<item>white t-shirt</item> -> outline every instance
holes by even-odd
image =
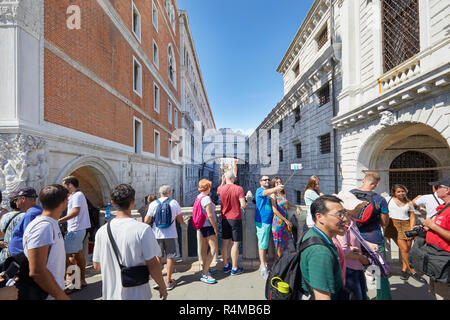
[[[167,228],[162,228],[164,229],[157,228],[154,223],[152,229],[155,235],[156,239],[167,239],[178,238],[176,227],[176,217],[181,214],[182,214],[182,210],[180,206],[176,200],[172,199],[169,204],[171,209],[173,223]],[[147,214],[148,216],[153,217],[155,216],[157,207],[158,207],[158,203],[155,199],[150,205]],[[157,199],[161,202],[165,201],[168,197],[164,197]]]
[[[120,263],[124,266],[129,267],[145,265],[145,261],[151,260],[153,257],[161,255],[160,248],[149,226],[132,218],[115,218],[110,222],[112,236],[118,247]],[[137,287],[123,288],[121,280],[121,271],[107,232],[107,225],[105,224],[96,233],[93,255],[93,261],[100,264],[102,280],[102,294],[104,300],[150,300],[152,296],[149,284],[145,284]]]
[[[28,257],[28,250],[42,247],[47,245],[51,245],[47,263],[47,268],[53,276],[60,288],[64,291],[65,265],[66,256],[63,237],[58,224],[58,221],[50,217],[40,215],[30,222],[26,228],[23,237],[24,254]],[[49,295],[47,300],[54,300],[54,297]]]
[[[309,189],[305,191],[304,196],[305,203],[307,207],[307,213],[306,224],[310,227],[314,226],[314,220],[312,219],[311,210],[310,212],[311,205],[314,201],[315,200],[321,196],[315,191],[310,189]]]
[[[209,204],[213,205],[212,206],[212,210],[214,219],[214,221],[217,221],[217,218],[215,212],[215,204],[214,204],[209,196],[205,196],[201,201],[201,205],[203,210],[203,212],[206,216],[206,219],[204,224],[203,227],[211,227],[212,225],[209,220],[206,210],[206,206]],[[199,198],[200,198],[204,195],[200,194],[196,197]]]
[[[426,213],[427,211],[426,217],[427,219],[432,217],[433,215],[437,213],[436,208],[440,205],[444,203],[444,201],[437,196],[437,193],[435,193],[433,198],[433,194],[430,194],[424,195],[417,199],[415,202],[417,206],[425,205]]]
[[[79,215],[67,221],[67,228],[68,232],[83,230],[87,229],[91,227],[89,215],[88,207],[86,199],[84,195],[81,191],[77,191],[69,197],[67,211],[68,215],[74,208],[80,207],[80,211]]]
[[[399,207],[392,197],[388,199],[385,200],[389,202],[388,206],[389,212],[389,217],[393,219],[400,220],[409,220],[410,218],[409,212],[412,211],[412,210],[408,204],[406,204],[403,206]]]

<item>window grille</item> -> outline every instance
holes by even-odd
[[[320,143],[320,150],[321,154],[327,154],[331,152],[331,144],[330,133],[328,133],[319,137]]]
[[[384,72],[387,72],[416,54],[420,51],[419,20],[419,15],[418,0],[382,0],[382,18],[383,40],[383,64]]]
[[[407,195],[409,199],[413,199],[418,195],[428,194],[431,193],[431,188],[428,184],[428,182],[440,180],[439,179],[437,170],[431,170],[427,171],[413,171],[401,172],[393,171],[389,172],[389,179],[390,189],[395,184],[403,184],[409,191]],[[413,151],[407,151],[395,158],[389,169],[426,168],[435,168],[437,165],[435,161],[424,153]]]
[[[319,106],[319,107],[322,106],[327,103],[330,102],[330,87],[328,82],[327,84],[320,89],[318,90]]]
[[[317,39],[318,46],[318,50],[319,50],[325,45],[328,40],[328,32],[327,25],[322,32],[320,34]]]

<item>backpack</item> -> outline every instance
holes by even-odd
[[[373,198],[375,194],[374,192],[357,190],[358,189],[354,189],[350,191],[358,199],[365,202],[366,200],[367,204],[359,208],[358,212],[353,216],[353,220],[354,219],[358,228],[365,226],[370,225],[379,217],[376,213],[378,208]]]
[[[94,240],[95,242],[95,235],[97,231],[100,227],[100,219],[99,221],[100,210],[97,208],[86,198],[87,203],[88,207],[90,221],[91,227],[85,231],[89,234],[89,241],[93,242]]]
[[[195,230],[200,230],[203,226],[206,220],[206,216],[203,212],[203,209],[201,203],[202,199],[206,197],[205,195],[201,197],[197,197],[193,206],[192,223],[193,226]]]
[[[172,217],[171,208],[169,204],[171,200],[172,199],[168,198],[163,202],[162,202],[158,199],[157,198],[158,205],[156,209],[155,218],[155,222],[154,222],[156,227],[162,229],[170,227],[174,221],[172,221]]]
[[[291,252],[285,251],[281,257],[275,263],[269,273],[266,283],[265,292],[265,296],[267,300],[299,300],[299,294],[310,295],[312,291],[308,284],[306,284],[310,292],[304,291],[301,285],[302,281],[302,277],[300,265],[300,261],[301,253],[307,248],[313,245],[321,245],[326,246],[333,254],[335,271],[339,264],[338,258],[333,252],[331,247],[321,237],[314,236],[303,241],[303,236],[299,243],[297,251]],[[275,281],[279,279],[289,284],[289,293],[282,293],[277,290]]]

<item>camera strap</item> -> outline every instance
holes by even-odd
[[[121,270],[123,267],[120,263],[119,255],[118,251],[119,252],[117,245],[112,235],[110,224],[113,219],[111,219],[107,224],[107,230],[108,236],[112,246],[114,252],[120,268]]]
[[[450,207],[450,203],[447,204],[447,205],[438,212],[429,218],[430,219],[431,219],[440,214],[449,207]]]

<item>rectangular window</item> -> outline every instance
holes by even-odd
[[[154,149],[155,157],[158,158],[160,157],[160,133],[155,130],[154,133]]]
[[[172,122],[172,112],[173,114],[172,105],[170,101],[168,103],[168,120],[169,124],[172,124],[173,120]]]
[[[195,136],[191,135],[191,159],[192,163],[195,163],[195,157],[194,159],[195,151],[195,142],[194,137]]]
[[[153,0],[152,5],[152,19],[153,25],[158,32],[158,11],[156,6]]]
[[[155,83],[154,86],[154,110],[159,113],[160,111],[160,95],[159,88]]]
[[[297,143],[299,144],[296,144],[296,157],[298,158],[302,158],[302,147],[301,143]]]
[[[153,39],[153,62],[158,69],[159,67],[159,50],[157,45],[155,41]]]
[[[300,106],[298,106],[295,110],[295,123],[301,120]]]
[[[319,99],[319,107],[320,107],[329,102],[330,102],[330,87],[328,82],[326,85],[319,89],[317,94]]]
[[[177,130],[178,127],[178,113],[177,109],[174,109],[174,125]]]
[[[331,144],[330,133],[328,133],[319,137],[320,145],[320,150],[321,154],[327,154],[331,152]]]
[[[132,30],[134,34],[139,41],[141,41],[141,17],[139,12],[133,2],[132,7]]]
[[[133,89],[135,93],[142,97],[142,69],[141,65],[136,58],[133,57]]]
[[[280,120],[279,125],[279,132],[281,133],[283,130],[283,120]]]
[[[317,39],[318,49],[319,50],[325,45],[328,40],[328,30],[326,25],[325,27],[320,33]]]
[[[172,141],[170,138],[168,143],[169,145],[169,152],[168,150],[169,156],[169,160],[172,160]]]
[[[419,10],[418,0],[399,0],[395,1],[389,0],[382,0],[382,25],[383,41],[382,45],[383,49],[383,71],[387,72],[417,54],[420,50]]]
[[[281,149],[279,149],[279,161],[282,162],[283,162],[284,158],[283,160],[283,150]]]
[[[134,134],[133,136],[134,140],[134,150],[136,154],[138,154],[142,153],[142,123],[139,119],[135,118],[134,119],[134,124],[133,128]]]
[[[299,206],[301,204],[302,196],[302,192],[300,191],[296,191],[296,202]]]

